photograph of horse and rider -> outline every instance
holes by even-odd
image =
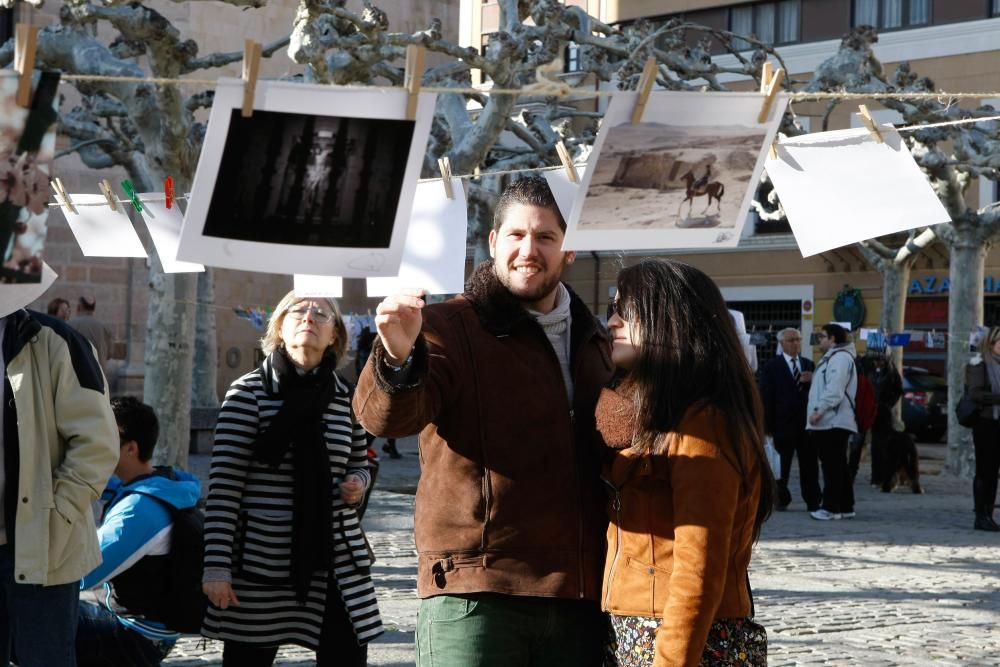
[[[655,123],[623,123],[610,129],[597,161],[578,226],[582,230],[648,229],[733,227],[753,174],[765,135],[764,126],[680,126]]]

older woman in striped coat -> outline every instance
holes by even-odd
[[[272,664],[280,644],[295,644],[317,651],[317,665],[366,665],[367,643],[383,631],[370,574],[371,561],[356,510],[370,482],[364,432],[352,415],[349,386],[334,372],[347,347],[347,330],[334,300],[298,299],[293,292],[285,296],[272,314],[262,344],[267,356],[261,367],[234,381],[220,410],[212,456],[205,526],[204,589],[210,603],[202,634],[224,641],[223,664],[244,667]]]

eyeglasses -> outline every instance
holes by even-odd
[[[627,321],[627,310],[619,299],[616,299],[608,303],[607,312],[607,320],[610,320],[612,316],[616,315],[624,321]]]
[[[291,306],[286,310],[286,314],[295,320],[304,320],[308,314],[311,314],[314,320],[320,323],[330,323],[333,319],[333,314],[317,307],[297,306]]]

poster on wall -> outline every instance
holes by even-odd
[[[883,142],[877,142],[865,127],[804,135],[783,140],[776,146],[777,158],[766,160],[766,170],[773,183],[803,257],[889,234],[950,221],[950,217],[927,178],[915,161],[900,134],[891,125],[879,126]]]
[[[576,198],[562,249],[567,250],[605,250],[736,247],[763,167],[763,156],[777,133],[787,100],[779,95],[772,105],[765,123],[756,122],[764,98],[758,93],[705,93],[658,91],[652,93],[640,123],[633,125],[630,118],[639,93],[617,93],[609,104],[581,185],[586,196]]]
[[[0,264],[0,283],[40,283],[43,279],[43,256],[47,230],[48,205],[50,198],[49,181],[56,140],[55,133],[58,114],[58,99],[57,90],[60,77],[58,72],[44,72],[36,75],[30,108],[21,107],[15,103],[19,77],[15,71],[7,70],[0,73],[0,249],[2,253]]]
[[[397,275],[411,209],[436,103],[434,94],[421,93],[415,121],[406,120],[407,92],[354,87],[348,88],[271,81],[258,84],[252,117],[242,118],[243,81],[222,78],[217,89],[180,240],[178,259],[219,267],[289,274],[301,273],[353,277]]]
[[[460,179],[452,178],[453,199],[447,197],[441,181],[435,180],[418,184],[400,269],[397,277],[375,277],[366,279],[367,295],[371,297],[383,297],[408,287],[418,287],[427,290],[427,294],[455,294],[463,292],[467,242],[468,214],[465,192]]]

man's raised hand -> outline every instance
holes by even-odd
[[[422,327],[422,310],[425,304],[424,298],[427,290],[410,288],[398,292],[385,298],[377,307],[375,321],[378,334],[388,355],[387,361],[397,366],[402,365],[409,356]]]

